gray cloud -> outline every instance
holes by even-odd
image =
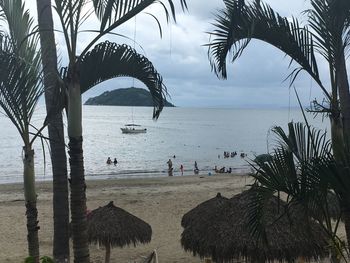
[[[223,0],[188,0],[189,11],[182,12],[178,7],[177,24],[172,23],[167,26],[161,6],[154,6],[148,10],[159,17],[164,36],[160,38],[157,24],[150,16],[143,14],[138,16],[136,20],[136,49],[148,57],[163,76],[173,102],[180,106],[213,106],[231,106],[236,107],[247,106],[251,107],[260,106],[289,106],[289,82],[282,82],[292,70],[288,68],[289,60],[283,53],[268,45],[257,41],[252,41],[242,56],[234,64],[228,63],[228,80],[219,80],[211,70],[207,55],[207,48],[202,45],[209,43],[209,35],[205,33],[213,29],[212,24],[216,10],[223,7]],[[266,2],[283,15],[289,17],[294,16],[299,17],[300,12],[308,7],[305,0],[267,0]],[[303,103],[307,104],[309,99],[315,97],[323,97],[320,91],[307,75],[301,74],[295,84],[303,98]],[[84,98],[97,95],[106,90],[131,86],[132,80],[123,78],[105,82],[87,93]],[[133,38],[135,31],[135,20],[133,19],[118,29],[117,33]],[[65,65],[67,61],[63,37],[60,33],[56,33],[61,61]],[[81,33],[79,40],[79,51],[83,49],[87,42],[92,39],[93,34]],[[109,36],[103,39],[133,45],[133,40],[114,36]],[[91,18],[82,29],[98,29],[98,23],[96,18]],[[321,72],[328,76],[326,66],[320,65]],[[35,11],[35,0],[30,0],[31,10]],[[296,105],[295,97],[292,92],[291,99],[292,106]],[[59,29],[58,19],[55,17],[55,27]],[[143,86],[137,82],[138,86]]]

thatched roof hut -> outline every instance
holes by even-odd
[[[187,224],[182,234],[181,242],[184,249],[202,257],[210,257],[216,262],[232,262],[233,259],[246,259],[251,262],[271,262],[274,260],[290,262],[301,256],[308,260],[320,258],[324,257],[328,255],[326,248],[327,244],[327,239],[321,227],[314,222],[306,223],[304,215],[296,210],[290,213],[284,213],[283,208],[284,202],[275,197],[271,198],[265,205],[263,220],[267,243],[260,239],[252,238],[248,227],[249,221],[249,217],[247,213],[247,208],[255,194],[254,190],[249,190],[241,193],[226,201],[221,209],[203,211],[192,211],[201,207],[198,206],[190,212],[193,216],[190,224]],[[201,215],[199,218],[195,215]]]
[[[228,198],[224,197],[219,193],[215,196],[215,197],[204,202],[200,204],[195,208],[186,213],[182,218],[181,224],[184,228],[192,223],[192,221],[203,216],[208,216],[208,211],[211,211],[211,214],[215,214],[216,212],[215,213],[216,209],[219,213],[220,212],[226,204],[227,200],[229,200]]]
[[[97,243],[106,247],[106,258],[110,256],[110,247],[122,247],[133,244],[135,247],[137,243],[147,243],[151,241],[152,231],[151,226],[139,218],[118,207],[115,207],[112,200],[108,205],[95,209],[88,214],[88,235],[90,243]]]

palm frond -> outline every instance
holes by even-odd
[[[312,34],[307,27],[301,27],[297,19],[295,19],[291,22],[286,18],[281,16],[277,13],[268,5],[255,3],[253,4],[244,4],[244,1],[236,0],[225,0],[225,8],[220,10],[217,14],[214,24],[215,29],[210,34],[213,38],[209,44],[208,54],[212,68],[217,75],[224,78],[227,78],[226,59],[229,53],[232,53],[232,62],[236,60],[242,53],[252,39],[260,40],[272,45],[279,49],[300,65],[300,70],[293,71],[290,77],[293,82],[301,70],[307,71],[320,86],[326,95],[328,94],[320,79],[316,59]]]
[[[327,131],[321,132],[323,131],[313,128],[309,129],[307,126],[301,123],[289,123],[288,125],[289,135],[285,134],[285,133],[281,127],[277,126],[273,128],[273,132],[277,135],[280,143],[286,148],[291,151],[300,162],[311,160],[315,158],[323,157],[330,154],[331,148],[331,144],[329,139],[327,139]]]
[[[160,4],[163,8],[168,21],[171,14],[176,22],[175,12],[175,8],[174,4],[172,0],[121,0],[117,1],[113,0],[93,0],[94,9],[97,16],[101,22],[100,28],[100,32],[85,48],[80,55],[85,55],[96,42],[103,36],[111,32],[119,26],[143,11],[148,7],[156,3]],[[181,5],[183,9],[187,8],[186,0],[180,0]],[[170,8],[170,14],[166,5],[162,2],[168,2]],[[160,24],[156,17],[157,16],[152,16],[156,19],[158,27]]]
[[[34,112],[35,107],[39,99],[43,92],[43,88],[40,76],[32,73],[37,69],[32,70],[32,65],[28,65],[26,62],[14,55],[3,52],[0,51],[0,105],[22,136],[24,133],[28,132],[29,125]]]
[[[346,46],[349,27],[350,1],[345,0],[339,0],[335,1],[331,0],[311,0],[312,9],[308,10],[310,27],[314,30],[314,34],[317,44],[316,46],[318,51],[324,56],[326,60],[335,63],[334,59],[338,56],[343,53],[344,43]]]
[[[97,17],[101,20],[100,31],[102,32],[106,30],[106,28],[110,28],[108,31],[112,30],[144,10],[146,8],[150,6],[155,3],[160,3],[164,8],[167,20],[169,17],[169,12],[166,7],[162,1],[152,0],[121,0],[117,1],[113,0],[93,0],[94,7]],[[172,0],[167,0],[172,15],[175,20],[175,9],[174,4]],[[183,9],[187,7],[186,0],[180,0]]]
[[[83,8],[86,6],[87,2],[86,0],[55,0],[55,5],[54,7],[59,17],[62,26],[67,48],[69,56],[72,62],[75,58],[76,49],[77,41],[79,26],[81,22],[81,19],[85,19],[83,12]]]
[[[0,49],[7,53],[13,53],[31,65],[28,69],[32,71],[32,74],[38,75],[40,70],[41,63],[40,58],[40,54],[37,50],[38,43],[39,39],[37,34],[33,34],[34,28],[34,19],[29,15],[29,10],[25,9],[24,3],[20,0],[2,0],[0,3],[0,7],[4,15],[4,19],[8,27],[8,34],[3,33],[3,36],[0,36],[1,40],[1,45]]]
[[[27,54],[28,46],[31,47],[35,46],[38,40],[37,36],[28,37],[33,29],[34,19],[30,16],[29,11],[25,9],[24,3],[20,0],[2,0],[0,3],[0,7],[3,13],[4,20],[6,21],[8,26],[10,39],[14,48],[13,47],[13,52],[18,52],[19,56],[23,57]]]
[[[24,135],[29,135],[30,122],[36,105],[43,92],[43,88],[41,78],[41,69],[40,54],[37,50],[37,46],[38,38],[31,34],[33,29],[33,21],[21,0],[1,0],[0,7],[3,13],[3,18],[6,22],[8,26],[8,33],[3,31],[0,35],[0,105],[20,133],[25,143],[29,143],[28,138]]]
[[[276,193],[284,193],[287,197],[287,203],[291,206],[297,205],[313,218],[319,221],[331,235],[333,235],[330,219],[333,216],[329,209],[328,200],[330,190],[340,186],[341,177],[335,171],[334,159],[331,154],[330,144],[325,133],[300,123],[290,123],[288,127],[289,131],[288,136],[281,127],[276,127],[272,130],[277,136],[279,143],[270,159],[262,161],[258,159],[254,160],[254,164],[251,164],[256,172],[252,176],[255,178],[257,191],[261,192],[260,199],[255,200],[251,206],[257,211],[249,211],[251,219],[251,231],[257,235],[262,234],[259,221],[261,217],[261,213],[264,196],[272,195]]]
[[[294,163],[294,157],[292,153],[286,149],[282,148],[278,148],[274,150],[273,156],[270,160],[263,162],[259,160],[256,161],[257,167],[255,167],[256,172],[253,176],[259,183],[271,189],[274,189],[274,191],[291,193],[299,191],[297,188],[299,168]]]
[[[145,57],[129,46],[125,45],[120,45],[106,41],[95,46],[93,50],[84,55],[79,62],[80,76],[81,92],[83,93],[103,81],[118,77],[132,77],[142,82],[150,91],[154,104],[154,118],[157,118],[164,106],[165,96],[167,92],[161,76],[156,70],[151,62]],[[67,69],[64,74],[67,75]]]

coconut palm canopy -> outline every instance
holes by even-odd
[[[147,243],[151,241],[152,231],[151,226],[139,218],[118,207],[115,207],[112,200],[108,205],[93,210],[88,216],[88,234],[90,243],[98,243],[105,246],[111,245],[113,247],[123,247],[132,243],[135,247],[137,243]]]
[[[284,207],[285,203],[276,197],[269,199],[265,204],[264,214],[262,218],[264,226],[266,239],[252,237],[249,230],[249,217],[247,213],[247,208],[251,203],[252,198],[254,198],[255,192],[250,189],[225,201],[222,199],[223,204],[220,209],[209,210],[202,206],[198,206],[184,216],[193,215],[191,219],[185,219],[190,223],[186,225],[182,235],[181,242],[184,249],[202,257],[210,257],[216,262],[232,262],[233,259],[239,259],[244,258],[252,261],[265,262],[269,262],[275,260],[290,262],[301,256],[307,259],[312,259],[321,258],[327,256],[326,245],[327,247],[327,239],[321,227],[315,223],[306,224],[304,215],[301,210],[293,209],[288,213],[284,211]],[[204,208],[206,211],[198,211]]]
[[[330,215],[330,216],[333,220],[337,220],[341,215],[341,210],[339,202],[339,200],[336,195],[332,192],[329,192],[327,195],[328,211]],[[342,218],[341,218],[342,220],[344,219]]]

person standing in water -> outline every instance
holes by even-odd
[[[168,174],[169,176],[173,176],[173,171],[172,162],[170,158],[167,163],[168,165]]]
[[[108,157],[106,162],[108,165],[112,163],[111,159],[112,158]]]
[[[184,168],[182,164],[180,166],[181,175],[183,176]]]

